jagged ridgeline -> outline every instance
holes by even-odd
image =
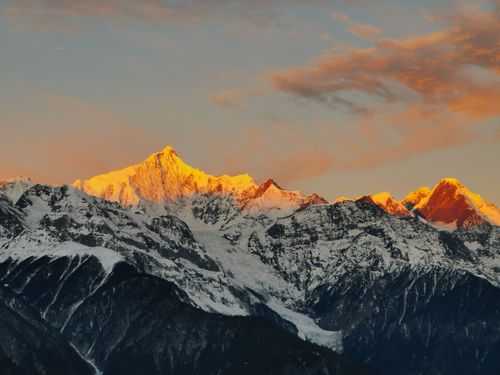
[[[184,163],[173,149],[169,147],[135,166],[77,182],[71,187],[54,187],[36,184],[24,179],[0,183],[0,369],[6,374],[258,374],[366,374],[411,375],[498,374],[500,367],[500,218],[498,209],[454,179],[443,179],[433,188],[420,188],[400,202],[388,193],[330,202],[318,196],[284,189],[271,179],[259,185],[249,176],[211,176]]]

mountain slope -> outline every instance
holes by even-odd
[[[168,146],[163,150],[150,156],[142,163],[121,170],[98,176],[83,181],[78,179],[73,185],[77,188],[91,195],[118,202],[125,206],[137,205],[141,200],[158,203],[163,202],[174,201],[180,198],[206,193],[217,194],[231,194],[240,199],[255,190],[257,186],[251,177],[247,175],[233,176],[212,176],[190,166],[183,162],[172,147]]]
[[[232,280],[219,267],[198,243],[189,228],[177,218],[166,216],[153,218],[92,197],[68,187],[56,188],[38,185],[27,191],[10,211],[20,212],[26,230],[11,239],[2,238],[0,242],[0,281],[30,303],[51,326],[59,331],[106,374],[161,374],[165,373],[212,374],[254,373],[273,374],[360,374],[365,372],[330,350],[305,342],[297,337],[298,328],[263,303],[266,299]],[[227,315],[213,314],[215,308]],[[241,317],[228,317],[236,313]]]
[[[1,373],[7,375],[43,375],[47,374],[56,375],[93,375],[96,371],[90,364],[83,360],[77,351],[65,340],[61,334],[53,329],[37,315],[36,311],[30,307],[19,297],[3,286],[0,289],[0,365]]]
[[[385,192],[380,193],[361,198],[362,199],[368,200],[372,202],[381,208],[389,214],[397,216],[409,216],[410,212],[407,209],[402,203],[398,201],[389,193]]]
[[[212,176],[200,170],[187,165],[170,146],[160,152],[152,155],[146,160],[140,164],[106,174],[94,177],[84,181],[78,180],[72,185],[90,195],[117,202],[125,206],[136,206],[146,203],[166,203],[173,204],[183,199],[194,199],[198,196],[206,195],[210,196],[229,197],[242,209],[247,213],[252,214],[270,213],[272,211],[292,211],[304,205],[328,202],[315,194],[308,196],[296,191],[288,191],[282,188],[272,180],[268,180],[258,186],[249,175],[231,176]]]
[[[447,178],[440,181],[427,196],[419,201],[414,207],[417,212],[428,221],[451,226],[453,228],[467,228],[487,222],[494,225],[500,225],[500,210],[492,204],[486,201],[479,195],[472,192],[456,179],[451,178]]]
[[[77,188],[32,185],[15,201],[0,193],[0,281],[29,303],[49,325],[58,330],[106,375],[118,373],[198,373],[356,373],[341,352],[379,373],[390,375],[452,375],[463,369],[470,375],[495,375],[500,367],[499,307],[496,302],[500,288],[500,227],[493,221],[495,209],[455,180],[445,179],[432,190],[420,189],[402,202],[385,193],[330,204],[321,198],[283,189],[271,179],[259,185],[245,178],[240,186],[238,178],[209,176],[184,164],[170,147],[136,166],[89,180],[96,191],[84,192],[85,182],[76,183]],[[441,228],[444,213],[458,225],[455,231]]]
[[[431,193],[433,191],[428,187],[422,187],[408,194],[401,202],[406,208],[411,210],[412,209],[424,199],[428,197]]]
[[[22,177],[17,177],[4,181],[0,181],[0,194],[4,195],[14,203],[21,197],[24,192],[34,185],[30,178]]]
[[[282,276],[307,291],[305,305],[321,327],[330,330],[342,330],[344,351],[383,374],[425,375],[430,373],[442,375],[462,372],[470,374],[496,374],[500,364],[500,335],[498,295],[500,291],[500,231],[498,227],[485,227],[472,232],[441,232],[413,217],[399,217],[388,215],[376,205],[366,200],[344,202],[329,206],[313,206],[285,218],[279,219],[263,235],[251,237],[250,251],[275,268]]]
[[[286,342],[303,339],[329,349],[341,351],[387,375],[424,375],[433,362],[438,364],[438,375],[452,375],[460,365],[470,370],[470,374],[494,374],[488,370],[500,365],[495,359],[498,322],[495,305],[486,300],[496,293],[500,284],[500,228],[490,225],[450,233],[439,230],[416,217],[390,215],[370,199],[302,206],[283,215],[248,215],[231,197],[209,194],[199,195],[157,207],[159,215],[144,207],[125,208],[115,203],[95,198],[73,188],[36,185],[26,191],[15,205],[9,200],[3,200],[3,222],[19,224],[4,226],[8,235],[0,239],[0,281],[30,302],[45,320],[59,330],[102,370],[122,371],[121,362],[135,370],[134,364],[155,363],[152,374],[167,367],[178,369],[184,357],[192,358],[192,335],[198,336],[199,365],[218,372],[221,365],[201,358],[216,358],[227,346],[224,342],[242,329],[265,333],[269,324],[292,335]],[[425,327],[441,327],[445,315],[457,311],[456,325],[442,332],[446,340],[422,341],[420,320],[424,319]],[[163,309],[168,290],[177,295],[186,314],[198,314],[197,319],[185,321]],[[164,324],[187,333],[181,352],[161,343],[175,341]],[[486,350],[488,358],[475,367],[468,365],[478,350]],[[474,313],[463,301],[467,295],[477,304],[492,307]],[[466,335],[456,328],[461,322],[472,328],[484,323],[485,328]],[[245,351],[238,342],[256,345],[239,338],[232,345],[239,359]],[[249,316],[262,320],[257,326],[250,324]],[[185,221],[163,211],[177,211]],[[447,342],[454,342],[454,348],[464,347],[464,352],[451,349]],[[431,353],[448,353],[442,361]],[[297,370],[299,364],[280,359]],[[209,329],[198,325],[210,320]],[[235,315],[244,320],[225,319]],[[282,341],[273,344],[283,348]],[[389,357],[399,349],[398,356]],[[484,289],[489,293],[475,293]]]

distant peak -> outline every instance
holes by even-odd
[[[379,192],[381,193],[374,194],[367,197],[370,200],[375,204],[388,213],[392,215],[401,216],[409,216],[410,214],[409,212],[403,204],[395,199],[393,197],[390,193],[386,192]]]
[[[422,201],[431,195],[432,191],[429,187],[425,186],[423,186],[414,191],[410,193],[403,199],[402,204],[409,209],[412,209]]]
[[[168,145],[162,150],[152,154],[145,160],[135,165],[96,176],[83,181],[77,179],[73,186],[91,195],[96,196],[112,201],[117,201],[126,206],[133,206],[142,201],[162,203],[199,194],[219,194],[231,195],[239,199],[249,194],[257,188],[252,178],[247,175],[239,176],[214,176],[191,166],[182,160],[172,146]]]
[[[334,199],[333,203],[340,203],[348,201],[352,202],[353,201],[357,200],[359,198],[355,198],[355,199],[345,196],[340,196]]]
[[[393,196],[388,192],[379,192],[381,193],[374,194],[370,197],[376,202],[386,202],[390,200],[394,200]]]
[[[269,187],[273,186],[279,189],[279,190],[283,190],[283,188],[272,179],[268,179],[263,183],[262,182],[261,187],[267,190]]]
[[[258,186],[256,192],[255,190],[254,198],[260,197],[266,193],[269,190],[274,187],[274,189],[279,190],[284,190],[272,179],[267,179],[267,180]]]
[[[158,158],[167,159],[165,158],[172,159],[180,159],[178,153],[172,146],[168,145],[165,147],[160,151],[153,153],[148,159],[154,158]]]
[[[166,154],[171,154],[178,155],[176,151],[172,146],[168,145],[160,152]]]
[[[415,207],[419,214],[429,221],[436,223],[441,223],[446,224],[455,223],[458,228],[464,228],[482,223],[486,221],[498,225],[500,224],[500,210],[495,206],[485,200],[478,194],[471,191],[457,179],[448,177],[441,179],[428,196],[420,201]]]
[[[315,193],[313,193],[307,197],[306,205],[310,205],[311,204],[315,205],[324,204],[329,204],[329,203],[326,199]]]
[[[8,178],[2,181],[2,182],[7,183],[29,183],[29,184],[33,183],[33,181],[31,177],[23,176],[16,176],[14,177]]]
[[[444,185],[452,186],[457,187],[464,187],[464,186],[458,179],[450,177],[446,177],[446,178],[441,179],[437,185],[437,186]]]

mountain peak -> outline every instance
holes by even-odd
[[[481,196],[471,191],[456,178],[444,178],[438,182],[429,194],[415,205],[415,210],[428,221],[444,224],[448,226],[453,225],[459,228],[465,228],[487,222],[500,226],[500,211],[497,207],[483,199]]]
[[[181,160],[180,159],[179,155],[177,152],[172,146],[168,145],[167,145],[160,151],[151,155],[150,158],[155,157],[172,158]]]
[[[403,204],[395,199],[390,193],[386,192],[381,192],[376,194],[375,194],[368,197],[372,202],[381,208],[388,213],[393,215],[400,216],[409,216],[410,214],[409,212]]]
[[[171,146],[166,146],[162,151],[152,154],[143,162],[123,169],[96,176],[84,181],[78,180],[72,185],[90,195],[97,196],[112,201],[116,201],[126,206],[132,206],[137,204],[142,200],[158,203],[175,200],[179,198],[187,197],[197,194],[212,193],[233,195],[238,198],[257,188],[253,179],[249,175],[229,176],[212,176],[185,163]]]
[[[33,182],[32,178],[31,177],[23,176],[14,176],[16,177],[12,177],[5,179],[6,180],[0,182],[1,183],[5,184],[6,183],[27,183],[32,184]]]
[[[19,177],[9,178],[4,181],[0,181],[0,193],[8,197],[11,201],[15,203],[21,197],[24,192],[34,185],[34,184],[31,178],[22,176],[17,176]]]
[[[423,186],[414,191],[410,193],[405,197],[401,203],[408,209],[412,209],[424,199],[428,197],[431,193],[432,192],[430,188],[426,186]]]
[[[447,186],[459,189],[461,188],[465,188],[465,184],[464,186],[457,178],[447,177],[442,179],[441,179],[436,186],[436,187],[440,187]]]
[[[267,179],[266,181],[259,185],[254,195],[255,198],[259,197],[263,195],[271,189],[279,191],[283,191],[285,189],[283,189],[272,179]]]
[[[176,151],[172,146],[168,145],[166,146],[165,146],[163,150],[160,152],[167,154],[173,154],[177,155],[177,152]]]

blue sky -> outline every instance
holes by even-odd
[[[0,4],[0,44],[1,48],[0,125],[4,138],[0,152],[0,178],[22,173],[50,183],[66,183],[136,162],[170,143],[187,161],[213,174],[248,172],[260,180],[271,176],[287,187],[318,193],[332,199],[340,195],[354,196],[388,189],[398,197],[423,184],[431,185],[443,176],[455,176],[490,200],[500,204],[500,176],[497,172],[500,155],[500,113],[493,107],[500,94],[498,39],[493,31],[480,26],[499,21],[498,1],[463,2],[449,0],[417,2],[386,0],[375,2],[362,0],[340,1],[312,0],[306,7],[296,0],[250,1],[210,0],[206,1],[114,0],[2,0]],[[462,35],[473,35],[465,44]],[[413,63],[418,74],[410,69]]]

